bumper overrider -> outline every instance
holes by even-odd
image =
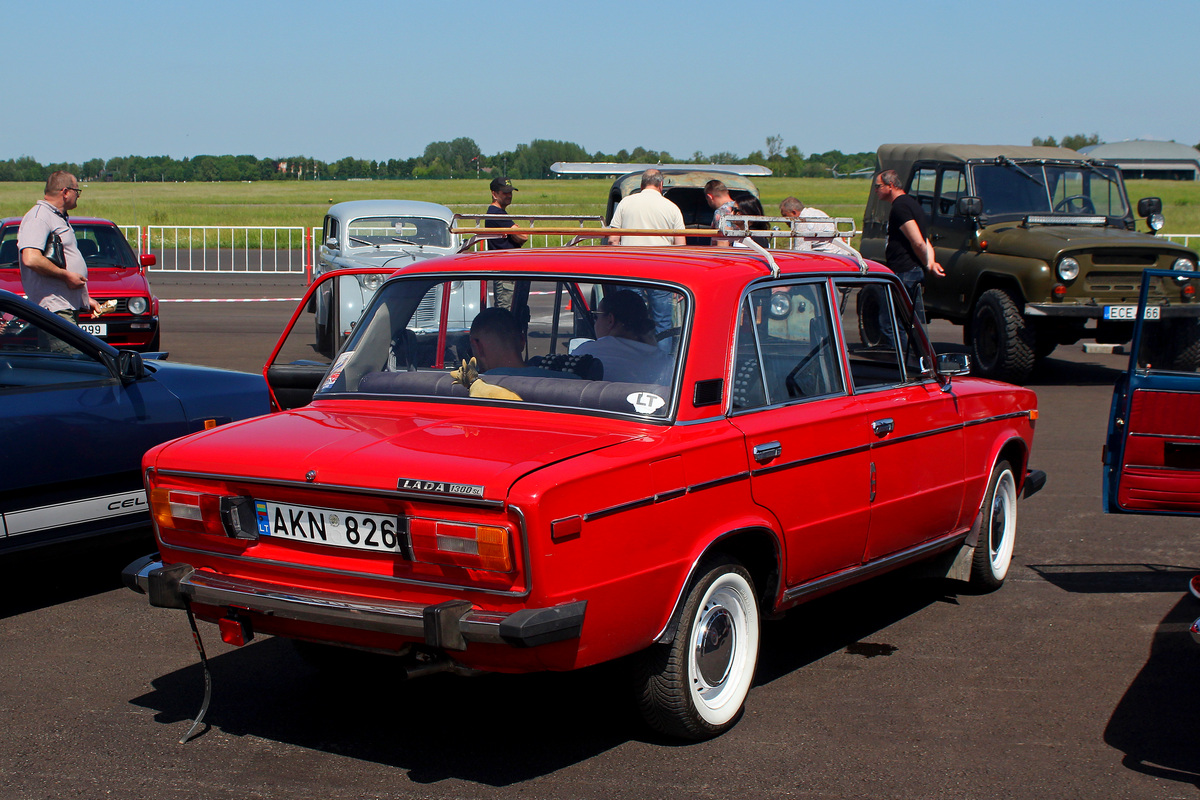
[[[468,600],[451,600],[433,605],[384,600],[377,600],[222,576],[181,563],[165,565],[155,553],[128,564],[121,573],[126,587],[148,596],[151,606],[184,609],[190,603],[243,610],[291,620],[385,633],[424,640],[425,644],[447,650],[465,650],[468,642],[506,644],[516,647],[532,647],[580,637],[587,601],[506,613],[475,609]]]

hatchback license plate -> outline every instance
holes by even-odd
[[[374,515],[347,511],[256,501],[255,508],[259,535],[378,552],[403,552],[400,523],[396,516]]]
[[[1132,321],[1136,319],[1137,309],[1137,305],[1104,306],[1104,319],[1109,320],[1117,320]],[[1144,319],[1149,320],[1158,320],[1160,317],[1160,307],[1154,306],[1147,306],[1145,310]]]
[[[95,336],[105,336],[107,333],[107,325],[103,323],[79,323],[79,327],[86,332]]]

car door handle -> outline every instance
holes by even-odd
[[[876,420],[872,422],[872,427],[875,434],[880,437],[884,436],[890,433],[894,430],[894,421],[890,418],[886,418],[884,419]]]
[[[754,446],[753,451],[753,456],[756,461],[760,463],[765,463],[774,459],[780,456],[782,452],[781,442],[776,441]]]

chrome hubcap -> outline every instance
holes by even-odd
[[[698,627],[695,643],[695,661],[697,670],[702,681],[708,686],[719,686],[729,675],[733,661],[732,657],[736,640],[736,632],[732,617],[728,610],[720,606],[707,609]]]

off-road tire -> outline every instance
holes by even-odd
[[[857,296],[856,303],[856,314],[858,319],[859,337],[862,344],[868,347],[876,347],[888,341],[880,325],[880,315],[882,302],[885,298],[883,290],[876,286],[864,286]]]
[[[656,644],[639,655],[634,668],[638,705],[647,725],[660,732],[681,739],[698,740],[712,738],[733,727],[741,716],[746,697],[753,682],[759,649],[760,623],[757,599],[751,575],[732,558],[720,557],[703,565],[687,596],[674,637],[669,644]]]
[[[1034,333],[1023,317],[1017,303],[1009,293],[1002,289],[991,289],[982,294],[974,307],[972,317],[972,359],[978,374],[984,377],[1015,383],[1025,382],[1032,370],[1035,362]]]

